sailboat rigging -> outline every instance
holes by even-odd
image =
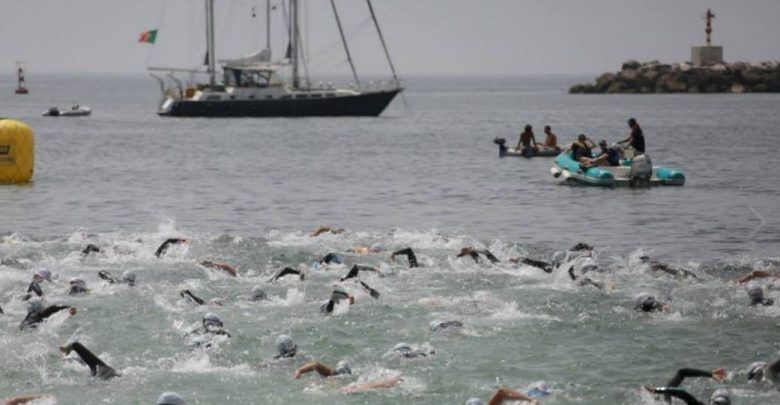
[[[157,113],[162,116],[193,117],[293,117],[316,116],[379,116],[398,93],[403,90],[393,65],[371,1],[367,0],[368,7],[393,75],[393,82],[379,88],[367,88],[362,86],[353,62],[335,2],[331,0],[331,4],[344,48],[356,84],[346,88],[336,88],[331,85],[312,88],[307,73],[304,81],[300,73],[301,64],[308,73],[302,51],[303,44],[299,22],[300,7],[299,0],[287,0],[283,3],[289,40],[285,60],[273,61],[271,57],[271,7],[270,0],[266,0],[266,48],[258,52],[238,59],[217,60],[215,49],[214,6],[216,0],[204,0],[206,20],[206,51],[205,64],[209,82],[184,85],[173,77],[173,73],[182,70],[150,67],[151,71],[168,71],[169,82],[155,76],[161,83],[163,97]],[[279,72],[288,67],[292,73],[289,84],[279,77]],[[221,78],[218,74],[218,61],[221,66]]]

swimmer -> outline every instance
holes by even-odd
[[[658,272],[663,272],[669,274],[678,278],[686,278],[690,277],[696,280],[697,276],[693,273],[684,269],[680,269],[672,267],[667,264],[657,261],[651,260],[648,256],[644,255],[639,258],[642,264],[648,264],[650,270]]]
[[[48,401],[44,403],[56,403],[56,398],[53,396],[47,394],[45,395],[21,395],[6,399],[3,405],[20,405],[27,404],[34,401],[38,403],[39,400],[44,401]]]
[[[187,405],[183,397],[177,393],[173,392],[166,392],[161,394],[156,403],[156,405]]]
[[[77,278],[71,278],[69,281],[70,288],[67,294],[72,295],[85,294],[89,292],[83,279]]]
[[[407,257],[410,268],[415,268],[419,267],[416,256],[411,247],[408,247],[403,249],[395,251],[391,255],[391,260],[395,261],[395,256],[404,255]]]
[[[427,343],[416,349],[414,349],[409,345],[402,342],[395,345],[389,352],[385,353],[384,358],[401,357],[410,359],[412,358],[427,357],[431,355],[435,354],[435,349],[428,345]]]
[[[162,243],[155,252],[154,254],[157,258],[161,258],[167,251],[172,244],[177,244],[188,243],[189,241],[188,239],[178,238],[169,238]]]
[[[775,383],[780,382],[780,358],[771,363],[767,363],[763,361],[753,362],[748,368],[748,382],[758,382],[766,380]]]
[[[270,300],[265,292],[261,287],[257,286],[256,286],[252,288],[250,295],[250,300],[253,301],[266,300]]]
[[[36,328],[38,325],[51,316],[56,313],[63,310],[68,310],[71,316],[75,315],[77,312],[76,308],[66,305],[52,305],[44,308],[42,301],[38,298],[32,298],[27,303],[27,308],[28,312],[25,318],[20,325],[20,330],[24,330],[30,328]]]
[[[350,295],[342,289],[337,287],[332,293],[330,298],[328,302],[324,304],[319,308],[322,313],[331,313],[336,305],[342,300],[348,300],[350,305],[354,304],[354,296]]]
[[[753,285],[748,288],[747,292],[749,297],[751,301],[749,305],[752,306],[756,306],[760,305],[765,306],[770,306],[774,304],[774,300],[764,298],[764,295],[762,287],[758,285]]]
[[[125,271],[119,279],[114,278],[108,271],[103,270],[98,272],[98,276],[102,279],[106,281],[110,284],[126,284],[131,287],[135,286],[136,276],[134,272],[130,271]]]
[[[634,310],[638,311],[647,312],[652,312],[665,311],[669,308],[667,305],[657,301],[653,295],[644,292],[637,295],[635,299],[635,303]]]
[[[347,252],[356,254],[360,255],[364,255],[374,253],[379,253],[385,250],[381,243],[377,242],[369,246],[358,246],[348,249]]]
[[[729,392],[724,388],[719,388],[714,391],[708,403],[702,402],[682,388],[674,387],[660,387],[646,386],[645,388],[648,392],[656,394],[662,394],[666,397],[669,398],[673,397],[682,400],[687,405],[731,405],[730,396]]]
[[[299,270],[294,269],[290,267],[285,267],[285,268],[281,270],[268,281],[270,282],[274,282],[281,278],[286,276],[289,275],[298,275],[299,278],[302,282],[305,278],[305,276],[303,272]]]
[[[294,342],[292,338],[286,335],[280,335],[276,341],[277,350],[278,354],[274,356],[274,359],[292,358],[296,355],[297,351],[297,346]]]
[[[360,271],[367,271],[372,272],[379,273],[379,269],[370,266],[354,264],[346,276],[340,279],[340,281],[344,281],[348,279],[357,277]]]
[[[228,338],[232,337],[227,331],[223,329],[223,323],[217,315],[213,313],[206,313],[202,319],[202,330],[199,329],[194,332],[204,334],[223,335],[228,337]]]
[[[576,281],[578,286],[585,286],[590,285],[598,289],[604,289],[605,287],[609,290],[612,290],[615,286],[609,283],[598,282],[591,279],[587,277],[576,277],[574,270],[574,266],[569,266],[568,273],[572,281]]]
[[[294,378],[298,379],[302,376],[315,370],[321,377],[347,376],[352,374],[352,372],[349,364],[346,360],[342,360],[337,363],[336,368],[331,368],[319,362],[310,362],[298,368],[294,372]]]
[[[450,321],[441,321],[435,320],[430,323],[429,328],[431,332],[437,332],[448,331],[461,328],[464,326],[462,322],[456,320]]]
[[[13,267],[19,269],[25,269],[28,267],[29,259],[19,259],[11,257],[11,258],[6,257],[0,260],[0,265],[9,267]]]
[[[181,297],[186,299],[198,305],[205,305],[206,303],[204,300],[194,295],[190,290],[186,289],[182,291],[181,290],[180,295]]]
[[[101,253],[101,249],[97,246],[93,244],[88,244],[81,252],[82,257],[86,257],[92,253]]]
[[[746,283],[754,279],[759,278],[769,278],[771,277],[780,278],[780,272],[771,273],[771,272],[760,270],[756,270],[738,279],[737,282],[740,284]]]
[[[353,383],[343,387],[339,391],[343,393],[360,393],[377,390],[378,389],[386,389],[391,388],[396,385],[402,381],[401,374],[384,380],[364,383]]]
[[[516,258],[510,258],[509,262],[517,264],[520,263],[528,265],[542,270],[547,273],[552,273],[554,268],[553,264],[548,263],[543,261],[522,257]]]
[[[237,277],[237,271],[232,267],[224,263],[220,263],[209,261],[201,261],[199,264],[208,268],[222,270],[234,277]]]
[[[489,259],[491,263],[496,263],[500,261],[487,249],[475,249],[472,247],[463,247],[457,255],[458,258],[465,256],[469,256],[473,259],[475,263],[479,263],[480,260],[479,257],[480,254],[484,255],[488,259]]]
[[[50,271],[44,268],[37,271],[33,274],[33,277],[31,282],[28,286],[26,293],[22,298],[22,300],[29,300],[32,296],[32,292],[39,297],[43,297],[43,291],[40,285],[43,281],[47,281],[52,282],[51,273]]]
[[[104,380],[122,376],[113,369],[113,368],[107,365],[95,355],[80,343],[76,341],[72,343],[64,345],[59,348],[61,352],[67,355],[72,351],[76,352],[83,362],[89,366],[91,375]]]
[[[491,396],[488,400],[487,403],[478,398],[474,397],[466,401],[465,405],[500,405],[507,401],[525,401],[535,405],[539,404],[538,400],[534,399],[523,393],[505,387],[501,387],[495,392]]]
[[[342,264],[343,262],[340,256],[339,256],[335,253],[328,253],[328,254],[318,261],[318,265],[322,265],[324,264],[326,265],[332,263],[338,264]]]
[[[316,237],[324,233],[330,233],[335,235],[344,233],[346,229],[340,228],[334,228],[326,226],[320,226],[319,228],[314,231],[310,234],[310,237]]]

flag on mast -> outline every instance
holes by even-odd
[[[157,29],[153,29],[155,30],[151,30],[144,32],[142,32],[139,36],[138,42],[143,43],[147,43],[154,44],[156,40],[156,38],[158,31]]]

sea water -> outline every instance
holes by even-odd
[[[160,97],[154,80],[145,76],[29,76],[29,96],[13,96],[13,78],[5,75],[0,92],[0,115],[28,122],[36,134],[36,172],[30,185],[0,186],[0,258],[17,258],[18,265],[0,266],[0,396],[50,392],[64,404],[153,403],[162,391],[177,391],[191,403],[462,403],[472,395],[486,399],[499,384],[520,389],[537,380],[547,380],[553,392],[543,403],[656,403],[640,386],[665,384],[679,367],[727,368],[730,376],[721,384],[702,379],[686,381],[684,387],[703,400],[720,384],[730,389],[736,403],[777,404],[778,392],[766,384],[747,384],[745,369],[752,361],[777,359],[780,307],[749,307],[745,288],[732,280],[754,269],[776,270],[780,240],[780,182],[777,175],[778,95],[567,95],[567,87],[588,77],[410,77],[403,93],[380,118],[202,119],[159,118],[154,114]],[[654,164],[680,168],[687,176],[686,186],[645,189],[604,189],[563,185],[549,174],[552,158],[499,158],[494,137],[505,137],[512,146],[524,124],[532,124],[540,142],[544,125],[551,125],[562,144],[582,133],[611,142],[627,138],[629,117],[639,120]],[[578,287],[564,274],[510,264],[506,259],[522,255],[544,260],[580,241],[594,245],[599,271],[590,276],[615,288]],[[56,315],[35,332],[17,330],[27,310],[20,299],[35,269],[52,269],[56,280],[42,283],[46,302],[74,305],[79,311],[74,317]],[[63,358],[57,346],[77,339],[124,375],[113,382],[91,381],[87,367]],[[190,334],[206,311],[219,314],[233,338],[217,340],[209,353],[187,351]],[[346,381],[291,377],[295,367],[315,358],[331,366],[347,358],[356,377]],[[697,280],[682,280],[650,272],[638,259],[643,255],[695,272]],[[361,394],[343,394],[337,389],[352,382],[375,381],[399,375],[404,380],[394,388]],[[356,302],[324,317],[318,309],[338,283],[356,296]],[[401,361],[384,356],[397,342],[434,347],[434,356]],[[650,315],[633,312],[633,297],[644,290],[670,305],[670,312]],[[374,300],[357,283],[338,281],[354,262],[379,267],[381,274],[361,273],[360,279],[382,294]],[[285,364],[272,364],[277,335],[292,335],[302,358]],[[47,108],[76,102],[93,107],[91,118],[41,118]],[[462,246],[489,248],[503,263],[492,265],[454,257]],[[97,277],[97,271],[137,273],[137,286],[109,285]],[[391,262],[388,252],[411,246],[423,267],[409,270],[404,259]],[[269,277],[285,266],[306,268],[304,282],[289,277],[270,284]],[[328,252],[341,252],[347,265],[315,269],[311,264]],[[168,237],[189,238],[190,244],[172,247],[161,260],[153,256],[156,247]],[[203,259],[237,266],[238,279],[197,265]],[[433,320],[460,320],[465,328],[448,334],[429,331]],[[224,305],[195,306],[178,296],[185,287],[206,300],[218,298]],[[83,277],[91,293],[73,297],[66,294],[70,277]],[[379,242],[385,250],[376,254],[348,254],[347,249]],[[271,300],[253,303],[246,298],[255,285],[264,288]],[[321,224],[347,229],[343,234],[308,235]],[[84,258],[78,253],[90,242],[104,251]],[[780,298],[771,280],[766,295]]]

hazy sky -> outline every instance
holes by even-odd
[[[690,46],[704,43],[703,13],[709,6],[718,14],[714,22],[714,43],[723,46],[726,60],[764,61],[780,59],[780,0],[373,0],[397,69],[403,74],[437,74],[594,73],[617,70],[625,59],[676,61],[690,60]],[[29,72],[144,72],[148,64],[190,68],[204,59],[203,0],[0,0],[3,21],[0,25],[0,71],[13,72],[15,60],[27,61]],[[217,0],[217,54],[219,58],[237,57],[265,43],[264,22],[265,0]],[[311,70],[316,73],[340,73],[348,71],[328,0],[301,0],[309,6],[302,18],[309,28],[306,34]],[[382,73],[388,71],[372,26],[367,24],[368,12],[364,0],[337,0],[359,72]],[[274,13],[274,52],[280,55],[285,44],[281,4]],[[139,32],[159,28],[158,45],[137,44]],[[251,7],[256,6],[256,18],[251,17]]]

